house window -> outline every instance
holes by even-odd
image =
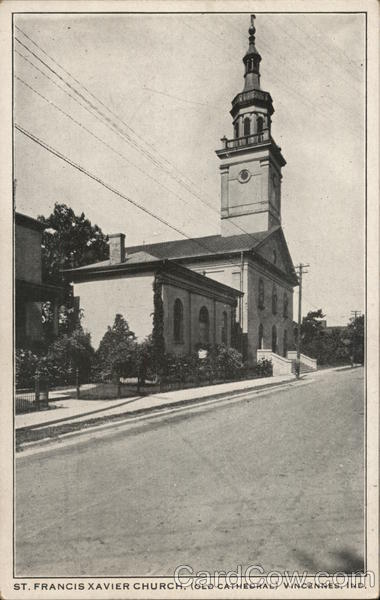
[[[234,137],[237,138],[239,137],[239,124],[237,120],[234,125]]]
[[[200,343],[207,344],[209,343],[209,314],[207,309],[204,305],[200,310],[199,317],[199,339]]]
[[[173,313],[174,323],[174,341],[177,343],[183,343],[183,305],[180,299],[177,298],[174,303],[174,309]]]
[[[228,335],[227,337],[228,331],[228,318],[227,313],[228,312],[224,311],[222,317],[222,325],[221,338],[222,344],[223,344],[227,345],[228,341]]]
[[[288,305],[289,303],[288,296],[285,292],[284,294],[283,303],[283,316],[284,318],[288,318]]]
[[[259,327],[258,340],[258,345],[259,349],[263,349],[264,345],[264,331],[263,326],[261,323]]]
[[[247,116],[244,120],[244,136],[249,136],[250,134],[250,120]]]
[[[265,308],[264,307],[264,283],[262,279],[260,279],[259,282],[259,288],[258,303],[258,307],[261,309]]]
[[[273,285],[272,294],[272,312],[274,315],[277,314],[277,292],[276,287],[277,286]]]
[[[287,335],[287,330],[285,330],[283,336],[283,356],[286,357],[287,355],[288,346]]]
[[[272,330],[272,352],[277,353],[277,330],[275,325],[273,325]]]

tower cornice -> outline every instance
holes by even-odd
[[[240,109],[254,105],[256,107],[262,107],[267,109],[269,115],[272,115],[274,112],[271,95],[267,92],[257,89],[253,89],[255,90],[244,91],[237,94],[232,101],[232,108],[230,112],[233,118],[239,113]]]

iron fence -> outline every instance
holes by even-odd
[[[48,407],[49,395],[49,386],[48,381],[37,376],[35,380],[35,384],[34,388],[16,388],[15,399],[15,410],[16,414],[44,409]]]

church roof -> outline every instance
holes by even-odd
[[[208,236],[190,239],[185,239],[133,246],[126,248],[126,254],[133,254],[137,252],[146,252],[161,259],[175,259],[179,260],[187,258],[194,258],[203,257],[209,255],[234,253],[253,249],[278,228],[277,227],[269,231],[231,236],[226,237],[219,235]]]
[[[147,244],[125,247],[125,260],[121,263],[112,263],[106,260],[72,269],[65,269],[65,273],[75,274],[105,271],[129,270],[144,269],[158,262],[174,261],[178,265],[177,261],[183,264],[198,260],[202,261],[210,257],[221,257],[246,252],[254,252],[255,259],[279,276],[286,277],[294,285],[299,285],[281,226],[276,226],[269,230],[250,234],[244,234],[233,236],[225,236],[217,235]],[[268,238],[279,241],[281,250],[285,263],[285,269],[281,270],[266,259],[263,253]]]

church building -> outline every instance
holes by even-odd
[[[273,108],[272,97],[260,87],[260,55],[256,48],[254,20],[252,15],[249,31],[249,46],[244,58],[244,89],[233,98],[231,112],[233,134],[231,138],[222,137],[222,147],[215,151],[220,160],[221,191],[220,234],[198,238],[169,241],[124,248],[124,235],[110,236],[111,260],[68,271],[74,286],[74,291],[84,311],[84,326],[93,336],[100,326],[103,301],[98,303],[97,296],[103,294],[109,311],[123,313],[138,337],[150,333],[152,320],[150,308],[143,308],[146,297],[140,288],[149,263],[150,273],[165,272],[166,290],[163,297],[166,349],[178,353],[187,353],[202,342],[235,344],[250,364],[255,363],[258,349],[268,349],[283,356],[294,347],[293,332],[293,288],[299,284],[281,226],[281,193],[282,169],[286,163],[279,147],[271,135]],[[167,269],[172,269],[171,281],[167,274]],[[122,290],[115,294],[115,285]],[[100,341],[97,333],[93,341]],[[239,336],[231,335],[238,329]]]

